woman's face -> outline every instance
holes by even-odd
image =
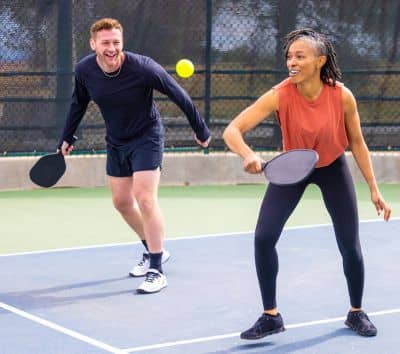
[[[311,79],[319,78],[321,69],[326,61],[326,56],[318,55],[316,46],[314,44],[311,40],[301,38],[294,41],[289,47],[286,59],[290,79],[295,85]]]

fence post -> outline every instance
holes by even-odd
[[[204,114],[206,122],[208,126],[210,122],[210,108],[211,86],[211,53],[212,31],[212,0],[207,0],[206,17],[206,37],[205,60],[205,86],[204,105],[205,103]]]
[[[207,0],[206,7],[206,37],[205,60],[205,82],[204,105],[204,118],[208,126],[210,126],[210,107],[211,101],[210,103],[211,97],[211,56],[212,34],[212,0]],[[204,151],[205,154],[208,154],[209,150],[207,147]]]
[[[56,135],[60,134],[60,129],[62,128],[66,112],[68,106],[68,102],[72,92],[72,85],[71,72],[73,71],[72,64],[72,0],[58,0],[57,31],[57,57],[56,78],[57,82],[56,91],[56,113],[55,122],[57,130]]]

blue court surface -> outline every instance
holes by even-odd
[[[251,326],[262,311],[253,258],[253,233],[191,237],[166,241],[166,247],[171,253],[171,259],[164,267],[169,285],[163,292],[151,295],[139,295],[134,292],[143,278],[131,278],[127,275],[132,266],[141,258],[142,245],[138,243],[0,256],[0,354],[42,353],[46,354],[133,353],[222,353],[354,353],[393,354],[400,353],[400,338],[398,331],[400,324],[400,219],[395,219],[387,223],[380,221],[361,222],[360,227],[366,270],[364,307],[378,328],[378,337],[362,338],[343,325],[344,319],[349,307],[346,284],[331,225],[290,228],[285,230],[278,244],[280,261],[280,270],[278,278],[278,304],[285,321],[286,332],[267,337],[258,341],[244,341],[239,339],[239,332]]]

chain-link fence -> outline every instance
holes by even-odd
[[[334,43],[345,83],[357,97],[365,138],[371,149],[400,148],[400,118],[398,113],[400,104],[400,66],[399,62],[400,4],[397,0],[329,0],[323,1],[301,0],[198,0],[1,0],[0,6],[0,154],[54,150],[61,132],[73,87],[73,69],[76,62],[90,52],[88,31],[91,24],[102,16],[118,18],[124,26],[125,49],[152,57],[174,75],[174,65],[180,58],[189,58],[196,64],[196,74],[189,79],[175,78],[189,93],[211,127],[214,138],[213,146],[223,148],[222,131],[232,118],[272,86],[287,76],[282,53],[282,37],[295,28],[311,27],[326,34]],[[171,102],[160,94],[156,94],[158,106],[166,128],[166,146],[171,148],[193,146],[192,133],[182,112]],[[76,149],[98,151],[104,149],[104,124],[96,106],[91,104],[78,132],[80,139]],[[271,118],[247,135],[247,140],[255,149],[279,149],[281,145],[279,128]]]

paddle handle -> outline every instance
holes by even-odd
[[[261,166],[263,172],[268,164],[268,162],[263,162],[262,161]]]

